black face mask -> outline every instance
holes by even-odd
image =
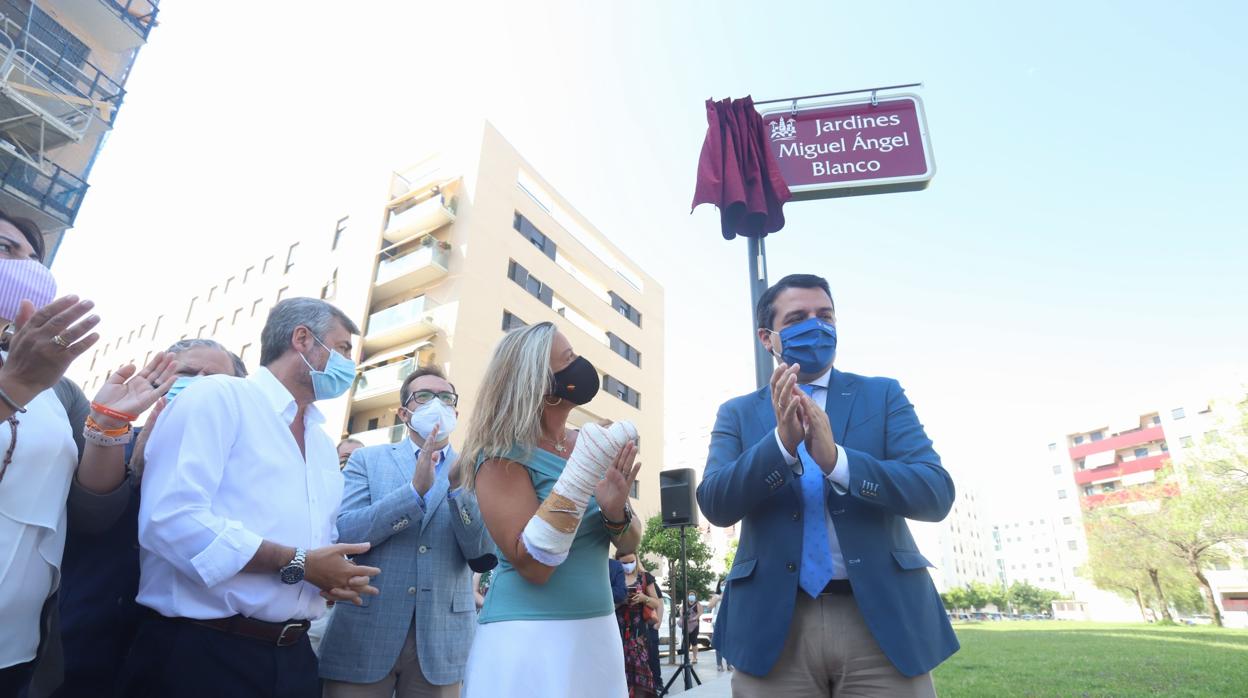
[[[578,357],[569,365],[553,375],[553,384],[550,395],[564,399],[576,405],[584,405],[591,401],[600,390],[600,379],[594,366],[585,357]]]

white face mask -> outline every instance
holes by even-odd
[[[689,595],[687,598],[689,603],[691,604],[696,603],[696,596],[694,595]]]
[[[633,573],[636,568],[637,564],[635,561],[630,563],[622,563],[623,568],[625,572],[630,574]]]
[[[438,439],[440,441],[448,437],[457,425],[457,418],[453,409],[435,397],[423,405],[419,405],[412,411],[408,424],[411,429],[422,438],[427,438],[429,434],[435,425],[439,425]]]

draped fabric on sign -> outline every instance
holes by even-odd
[[[721,215],[721,231],[725,239],[732,239],[738,235],[749,237],[762,237],[779,230],[784,226],[783,205],[792,196],[780,173],[777,161],[769,146],[763,120],[754,107],[752,100],[749,96],[742,99],[706,100],[708,128],[699,160],[693,207],[703,203],[711,203],[719,208]]]

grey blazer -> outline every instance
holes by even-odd
[[[483,524],[475,496],[460,489],[448,496],[449,484],[446,475],[437,476],[422,509],[410,485],[417,462],[411,442],[407,440],[397,443],[356,449],[345,468],[344,499],[337,523],[340,542],[371,542],[370,552],[353,558],[360,564],[378,567],[383,571],[372,581],[381,594],[365,598],[363,607],[348,603],[336,604],[320,648],[320,676],[325,679],[358,683],[378,682],[393,669],[414,620],[416,647],[422,672],[430,684],[445,685],[461,682],[477,619],[468,561],[493,552],[494,545]],[[457,457],[448,449],[447,473]]]

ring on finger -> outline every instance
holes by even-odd
[[[63,348],[67,348],[70,346],[68,342],[64,337],[59,334],[52,336],[52,341],[59,346]]]

